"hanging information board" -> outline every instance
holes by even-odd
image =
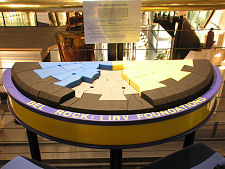
[[[103,43],[119,43],[138,42],[139,40],[140,29],[141,13],[141,2],[140,0],[106,1],[88,1],[83,1],[84,17],[84,24],[85,42],[86,44]]]

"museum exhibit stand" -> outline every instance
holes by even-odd
[[[215,97],[222,83],[222,77],[219,69],[211,64],[208,60],[176,60],[133,62],[126,61],[100,62],[38,62],[16,63],[11,69],[7,69],[4,73],[3,80],[4,86],[8,94],[8,105],[11,112],[18,122],[26,128],[32,158],[41,162],[41,158],[37,135],[62,143],[71,145],[91,148],[110,149],[110,168],[118,169],[122,167],[122,150],[125,149],[149,146],[165,143],[185,136],[183,148],[193,144],[195,133],[196,130],[207,122],[215,110],[217,103]]]

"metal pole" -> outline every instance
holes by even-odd
[[[215,137],[218,126],[219,123],[217,122],[215,122],[212,133],[212,136],[210,137],[214,138]]]
[[[195,131],[185,136],[183,147],[184,148],[189,146],[193,144],[195,136]]]
[[[122,169],[122,149],[110,149],[110,169]]]
[[[2,14],[4,27],[6,27],[5,18],[4,19],[4,14],[5,13],[1,12]]]
[[[33,133],[27,129],[26,128],[27,134],[27,135],[29,143],[30,151],[32,159],[39,161],[41,161],[41,157],[39,147],[37,135]]]

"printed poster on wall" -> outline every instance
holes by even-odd
[[[118,0],[114,1],[92,1],[88,0],[83,2],[84,22],[84,26],[85,42],[86,44],[103,43],[119,43],[138,42],[140,34],[141,10],[141,0],[128,0],[122,1]]]

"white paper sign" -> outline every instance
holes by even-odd
[[[84,19],[84,24],[85,42],[86,44],[103,43],[117,43],[138,42],[139,40],[140,33],[141,11],[141,0],[125,0],[121,1],[117,0],[115,1],[83,1]]]

